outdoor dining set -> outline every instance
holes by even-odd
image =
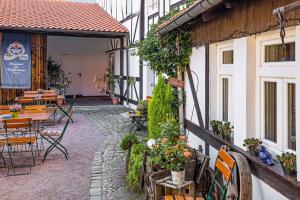
[[[65,102],[64,97],[59,95],[53,90],[39,90],[35,91],[25,91],[23,96],[18,97],[9,105],[0,105],[0,168],[7,168],[7,176],[29,174],[31,173],[31,169],[36,163],[38,157],[42,157],[42,163],[53,149],[59,150],[68,160],[68,152],[61,142],[70,121],[72,121],[73,106],[74,100],[68,104]],[[61,122],[65,118],[65,124],[62,130],[56,130],[54,125]],[[28,167],[30,172],[22,173],[18,173],[16,168],[27,168]],[[47,149],[44,148],[44,141],[48,141]],[[56,117],[59,114],[60,117],[57,121]]]

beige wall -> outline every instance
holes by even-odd
[[[72,81],[71,85],[67,90],[67,94],[71,95],[76,94],[86,96],[95,96],[100,95],[93,81],[95,76],[101,77],[102,79],[104,75],[108,66],[108,58],[106,52],[109,48],[109,39],[90,38],[72,37],[52,36],[48,36],[48,57],[51,56],[55,60],[62,63],[64,71],[70,76],[72,77]],[[102,87],[106,87],[104,81]]]

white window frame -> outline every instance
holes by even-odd
[[[295,88],[296,86],[296,80],[294,79],[285,79],[283,82],[284,87],[283,89],[284,93],[283,98],[284,96],[284,126],[283,124],[284,132],[283,130],[284,136],[284,150],[290,152],[295,153],[296,155],[296,151],[288,148],[288,84],[291,83],[295,84]],[[296,104],[297,106],[297,101]]]
[[[223,53],[224,51],[233,50],[233,54],[234,54],[233,41],[229,41],[223,43],[217,44],[217,63],[218,81],[217,85],[218,97],[218,104],[217,108],[218,118],[219,120],[223,120],[223,97],[222,92],[223,94],[222,87],[222,78],[228,78],[228,120],[233,126],[234,122],[234,95],[233,97],[234,91],[234,70],[233,72],[234,67],[234,63],[232,64],[224,64],[222,63],[223,59]]]
[[[219,98],[219,111],[218,118],[223,121],[223,84],[222,86],[223,82],[222,79],[225,78],[229,79],[228,80],[228,123],[229,121],[232,125],[234,121],[233,114],[233,76],[231,75],[220,75],[219,78]]]
[[[152,2],[153,0],[147,0],[148,4],[148,14],[149,12],[148,16],[149,16],[158,12],[159,12],[159,0],[155,0],[157,2],[153,3]]]
[[[283,117],[281,113],[283,113],[282,105],[283,105],[281,92],[279,92],[283,90],[282,80],[274,78],[262,78],[261,81],[261,91],[260,89],[261,97],[261,104],[260,113],[261,119],[260,117],[261,123],[260,130],[261,136],[261,140],[268,146],[277,150],[282,151],[283,149],[283,138],[282,129],[283,131],[282,123],[279,122],[283,120]],[[276,97],[277,101],[276,110],[277,117],[276,122],[277,135],[276,139],[276,143],[267,139],[265,139],[265,82],[275,82],[276,84],[277,92],[276,90],[277,95]]]
[[[258,93],[256,100],[256,119],[257,117],[256,123],[257,137],[261,139],[266,147],[274,154],[279,154],[287,151],[291,152],[295,152],[295,151],[288,149],[288,145],[287,116],[287,83],[295,83],[296,73],[296,61],[276,62],[264,62],[265,46],[273,44],[281,44],[281,40],[279,36],[278,31],[273,31],[261,35],[256,38],[256,78],[256,86]],[[264,139],[265,135],[264,130],[264,81],[272,81],[277,83],[277,143]],[[296,42],[295,33],[295,28],[286,28],[286,32],[285,43]]]

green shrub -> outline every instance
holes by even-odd
[[[133,187],[137,187],[139,183],[140,177],[140,173],[143,162],[144,153],[146,149],[146,148],[145,144],[141,143],[142,144],[133,144],[131,148],[130,160],[129,164],[128,173],[126,178],[129,185]]]
[[[172,89],[170,85],[166,83],[162,75],[159,75],[158,79],[158,83],[156,85],[154,89],[152,98],[148,106],[148,120],[149,138],[158,138],[159,134],[161,133],[161,129],[160,127],[161,123],[166,121],[167,118],[174,116],[172,110],[172,104],[174,100],[174,95],[173,97]]]
[[[136,135],[133,133],[126,133],[122,139],[120,146],[121,149],[125,151],[125,150],[129,150],[129,149],[133,144],[137,144],[138,143],[138,139]]]

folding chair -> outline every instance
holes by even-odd
[[[76,97],[73,97],[70,103],[68,104],[66,109],[65,109],[62,107],[58,106],[59,110],[63,113],[62,114],[58,120],[58,122],[59,124],[62,120],[63,119],[66,117],[69,117],[70,113],[73,111],[73,107]],[[70,119],[73,124],[73,119],[72,118]]]
[[[229,182],[230,182],[232,173],[236,165],[236,161],[222,148],[221,148],[218,153],[218,154],[215,165],[215,174],[206,199],[208,200],[212,200],[213,199],[213,195],[212,194],[215,188],[216,185],[218,187],[216,188],[220,191],[221,195],[221,196],[220,200],[225,200],[227,194]],[[222,183],[218,181],[218,174],[222,175],[222,179],[223,179]]]
[[[34,97],[27,97],[23,96],[25,97],[20,97],[18,98],[18,102],[23,105],[33,104],[35,101]]]
[[[46,140],[50,145],[46,151],[44,155],[43,162],[44,162],[48,154],[55,148],[62,152],[67,160],[68,158],[68,152],[66,148],[61,144],[61,140],[62,140],[68,126],[73,112],[71,112],[65,125],[62,131],[56,130],[50,130],[44,129],[46,130],[41,131],[41,134],[42,138]]]
[[[6,141],[0,141],[0,148],[2,148],[0,152],[0,160],[4,161],[3,162],[3,167],[6,167],[6,162],[2,152],[4,147],[5,147],[6,143]]]
[[[7,147],[7,151],[11,162],[11,167],[13,170],[13,174],[10,174],[10,168],[9,164],[7,167],[8,171],[7,174],[8,176],[13,175],[25,175],[23,174],[16,174],[15,172],[15,168],[19,168],[26,167],[25,165],[19,166],[14,164],[13,156],[12,155],[17,152],[20,146],[21,146],[21,153],[23,153],[22,148],[23,150],[23,146],[25,146],[27,150],[26,144],[30,147],[31,154],[32,164],[28,165],[30,172],[25,174],[30,174],[31,172],[31,167],[35,165],[35,156],[33,148],[33,146],[36,142],[36,136],[33,135],[31,129],[32,131],[32,123],[31,118],[15,118],[13,119],[8,119],[3,121],[6,134],[6,139],[2,139],[1,138],[0,143],[4,143],[4,141]],[[3,147],[2,154],[4,149]]]

